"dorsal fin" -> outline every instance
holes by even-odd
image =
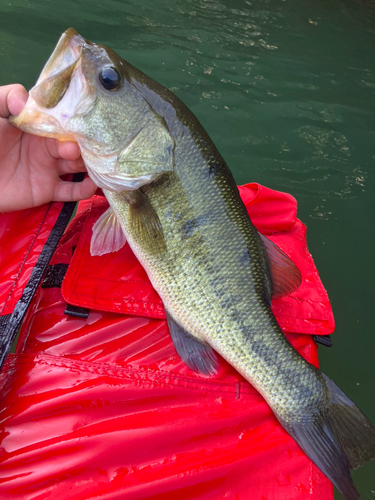
[[[291,294],[297,290],[301,284],[302,280],[301,274],[299,270],[292,260],[279,248],[270,240],[266,237],[259,233],[265,247],[267,253],[272,284],[272,298],[280,298]]]

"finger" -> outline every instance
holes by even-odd
[[[54,196],[52,201],[66,202],[71,201],[78,201],[90,198],[96,193],[97,187],[90,178],[86,178],[81,182],[75,183],[71,182],[61,181],[57,184],[55,191]]]
[[[67,161],[69,160],[59,160],[58,165],[57,169],[60,177],[61,176],[67,174],[81,172],[86,172],[86,168],[84,164],[83,160],[80,156],[80,158],[76,160]]]
[[[46,140],[47,149],[49,153],[53,158],[58,159],[62,158],[66,160],[76,160],[80,158],[80,151],[79,147],[77,143],[73,141],[58,141],[58,140],[50,138]]]
[[[47,148],[47,150],[50,156],[55,159],[60,159],[61,157],[58,151],[58,147],[57,146],[58,142],[56,139],[50,138],[46,138],[45,140],[45,144]]]
[[[77,148],[79,154],[79,149],[77,143],[70,141],[65,143],[68,147],[63,150],[63,155],[60,154],[61,145],[65,144],[54,139],[48,138],[49,139],[44,139],[44,143],[47,149],[47,153],[53,158],[57,161],[54,167],[57,171],[58,175],[60,176],[71,173],[82,172],[86,171],[83,160],[80,154],[77,155]]]
[[[76,160],[80,158],[81,154],[79,147],[77,143],[72,141],[59,141],[58,140],[57,145],[58,152],[61,157],[62,158],[66,160]]]
[[[7,118],[11,115],[17,115],[21,112],[25,105],[28,98],[28,94],[26,90],[22,85],[18,84],[9,85],[0,87],[0,117]]]

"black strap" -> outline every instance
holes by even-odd
[[[331,339],[330,336],[331,335],[313,335],[312,337],[314,341],[323,345],[327,347],[332,347],[333,344]]]
[[[6,329],[8,322],[10,318],[11,314],[7,314],[7,315],[0,316],[0,344],[2,344],[3,343],[4,333]]]
[[[67,271],[69,264],[58,264],[50,265],[47,267],[45,275],[40,288],[61,288],[63,280]]]
[[[39,256],[38,260],[26,285],[22,295],[17,303],[4,328],[0,337],[0,371],[4,363],[18,332],[26,312],[37,289],[53,254],[65,229],[68,224],[76,206],[76,202],[65,202],[53,228],[50,233],[46,243],[43,248]],[[81,182],[84,177],[84,173],[78,173],[73,176],[73,182]]]
[[[78,317],[87,319],[89,315],[90,311],[90,309],[72,305],[68,303],[64,312],[65,315]]]
[[[68,269],[68,264],[61,263],[59,264],[49,265],[46,270],[44,278],[41,285],[41,288],[61,288],[66,273]],[[90,310],[89,309],[69,304],[67,304],[64,314],[83,318],[88,318]]]

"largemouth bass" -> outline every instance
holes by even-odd
[[[110,49],[87,41],[70,28],[63,35],[30,94],[26,107],[20,115],[11,119],[12,123],[25,131],[39,135],[77,141],[90,176],[103,191],[111,207],[95,224],[91,246],[93,256],[116,251],[127,241],[144,268],[163,301],[172,338],[178,353],[193,370],[209,375],[218,370],[217,351],[263,395],[281,424],[312,460],[349,500],[359,499],[349,472],[375,457],[375,429],[353,402],[324,374],[304,360],[285,338],[270,309],[271,297],[291,294],[300,284],[300,274],[288,257],[258,233],[248,216],[228,167],[198,120],[174,94],[122,59]]]

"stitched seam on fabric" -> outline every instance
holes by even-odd
[[[277,318],[290,318],[290,319],[289,323],[293,323],[293,319],[295,320],[304,321],[304,322],[312,320],[313,321],[318,321],[322,322],[322,321],[326,322],[330,321],[328,319],[320,318],[316,317],[306,318],[295,316],[290,316],[282,314],[277,314]]]
[[[74,282],[73,289],[74,292],[77,297],[82,297],[89,298],[91,304],[99,305],[103,303],[107,305],[108,301],[112,302],[119,301],[126,304],[128,308],[132,308],[134,310],[139,310],[143,303],[146,306],[152,306],[161,311],[164,309],[160,303],[156,302],[147,301],[142,299],[126,299],[120,296],[113,296],[102,299],[98,297],[93,298],[91,294],[85,294],[81,292],[77,292],[77,288],[79,287],[78,282],[81,276],[85,276],[81,274],[82,275],[78,275],[77,280]],[[99,279],[96,281],[104,281],[114,283],[120,283],[115,280],[105,280]],[[150,283],[143,281],[131,281],[141,283],[151,285]],[[132,306],[132,303],[140,305],[137,307]]]
[[[112,283],[124,284],[127,283],[138,283],[147,284],[151,286],[152,286],[150,282],[149,281],[141,280],[121,280],[123,281],[117,280],[111,280],[100,278],[98,278],[94,276],[93,278],[88,278],[97,281]],[[77,276],[79,277],[78,278],[86,275],[81,274]]]
[[[162,307],[159,303],[155,302],[146,301],[141,299],[124,299],[123,297],[119,296],[117,297],[106,297],[105,302],[109,301],[108,300],[112,301],[116,301],[120,300],[124,302],[140,303],[149,304],[156,306],[160,308]],[[77,284],[79,277],[78,277],[76,283],[75,281],[75,285],[74,290],[77,296],[89,297],[93,297],[92,296],[91,294],[78,293],[77,290],[78,284]],[[99,298],[95,298],[95,301],[99,301],[104,300]],[[113,283],[118,283],[117,281],[113,281]],[[97,280],[100,281],[108,281],[106,280]],[[142,283],[146,283],[148,282],[144,282]]]
[[[29,246],[27,250],[24,258],[20,265],[17,275],[12,286],[7,298],[5,299],[3,307],[0,312],[1,315],[8,303],[18,282],[23,269],[26,262],[30,253],[39,234],[44,223],[51,206],[50,202],[47,207],[46,211],[40,223],[34,238],[33,239]]]
[[[320,323],[320,325],[313,324],[314,332],[297,332],[301,334],[312,335],[318,335],[323,332],[324,335],[330,335],[335,330],[331,327],[328,329],[333,330],[329,333],[326,332],[327,326],[331,324],[330,318],[307,318],[292,316],[285,315],[277,313],[277,314],[274,313],[276,317],[282,331],[289,331],[289,328],[295,327],[300,328],[302,323],[306,324],[310,320],[315,321]]]
[[[211,381],[194,377],[181,376],[175,372],[160,371],[162,373],[156,373],[152,371],[132,368],[133,367],[120,367],[105,363],[99,366],[83,361],[70,360],[48,357],[44,355],[31,355],[23,354],[21,355],[12,355],[7,367],[8,369],[16,369],[18,359],[23,367],[29,365],[33,367],[37,364],[39,365],[54,366],[57,368],[63,368],[77,372],[85,372],[98,375],[107,375],[121,380],[140,381],[158,386],[166,385],[173,388],[176,384],[171,381],[176,382],[183,387],[194,390],[206,390],[212,392],[224,392],[236,395],[238,382],[228,383],[217,381]],[[246,389],[241,381],[241,395],[252,395],[257,394],[256,390],[251,386]],[[124,376],[128,375],[128,379]],[[30,359],[23,359],[26,357]]]
[[[139,305],[139,307],[131,307],[131,305],[111,306],[107,306],[100,303],[96,300],[90,301],[86,301],[84,308],[105,312],[120,314],[126,314],[133,315],[141,317],[145,317],[160,320],[165,320],[165,316],[164,311],[160,307],[153,310],[150,308],[142,308],[142,304]],[[77,306],[75,307],[84,307],[79,302],[79,300],[77,304],[72,298],[69,304]]]

